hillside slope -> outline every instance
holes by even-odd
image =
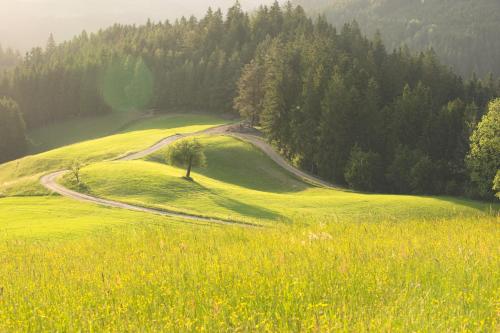
[[[329,21],[338,27],[354,19],[358,22],[363,31],[369,35],[373,35],[378,29],[381,33],[383,39],[389,49],[397,48],[406,43],[413,51],[420,51],[433,47],[436,52],[443,62],[452,66],[467,78],[475,71],[480,77],[484,77],[491,71],[496,77],[500,76],[500,64],[498,60],[500,53],[500,40],[497,35],[500,28],[500,2],[496,0],[423,0],[419,1],[383,0],[294,0],[294,2],[303,6],[312,14],[324,13]]]
[[[194,181],[187,181],[181,177],[184,171],[164,164],[164,150],[159,151],[141,161],[121,161],[97,163],[84,168],[81,173],[81,178],[91,195],[135,205],[227,220],[256,223],[294,222],[307,217],[342,220],[352,218],[378,221],[383,220],[406,220],[414,218],[437,218],[463,216],[480,216],[488,213],[491,208],[489,204],[446,197],[429,197],[363,194],[344,190],[320,188],[309,185],[297,179],[276,164],[261,150],[247,143],[231,137],[223,136],[209,136],[199,138],[205,146],[208,167],[195,169],[193,173]],[[76,188],[70,176],[66,176],[64,186]]]

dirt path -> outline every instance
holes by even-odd
[[[258,136],[248,134],[233,132],[234,125],[225,125],[198,132],[185,134],[178,134],[165,138],[147,149],[114,159],[117,161],[127,161],[140,159],[157,151],[180,139],[200,135],[229,135],[250,143],[260,149],[280,166],[289,172],[303,180],[314,185],[329,188],[334,188],[334,186],[308,174],[292,166],[267,143]],[[42,177],[40,181],[43,186],[53,192],[65,197],[80,201],[92,203],[104,206],[154,214],[159,215],[190,220],[220,224],[226,224],[246,226],[257,226],[236,221],[223,220],[170,211],[148,208],[100,198],[80,193],[69,189],[57,183],[57,180],[69,171],[63,170],[48,174]]]
[[[275,150],[271,145],[266,142],[260,137],[255,135],[242,133],[233,132],[229,132],[228,135],[238,138],[251,144],[258,148],[262,151],[270,158],[281,167],[294,175],[300,179],[315,186],[324,187],[332,189],[337,189],[339,188],[332,184],[321,179],[311,175],[297,168],[292,165]]]
[[[225,221],[217,219],[208,218],[187,214],[173,212],[169,211],[147,208],[110,200],[95,197],[84,194],[68,189],[57,183],[58,179],[69,171],[65,170],[64,171],[60,171],[49,174],[41,178],[41,184],[48,189],[65,197],[84,202],[94,203],[103,206],[115,208],[125,209],[133,211],[143,212],[170,217],[179,218],[203,222],[207,222],[221,224],[239,224],[243,226],[251,226],[250,224],[246,224],[233,221]]]

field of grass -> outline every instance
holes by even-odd
[[[0,260],[3,268],[0,277],[0,331],[111,331],[115,332],[146,331],[205,332],[238,331],[278,332],[283,331],[326,332],[330,331],[365,332],[496,332],[499,324],[498,310],[500,271],[498,242],[500,231],[497,220],[492,217],[476,219],[420,220],[402,223],[349,221],[330,223],[308,220],[294,226],[283,225],[272,228],[256,228],[140,225],[117,228],[75,239],[42,241],[20,240],[0,240]]]
[[[318,188],[310,186],[296,179],[278,166],[258,149],[235,138],[224,136],[199,138],[205,147],[207,158],[207,167],[194,169],[193,182],[183,179],[184,170],[169,166],[162,162],[164,151],[160,151],[149,157],[146,161],[106,162],[94,164],[82,170],[82,178],[93,195],[145,206],[185,212],[200,215],[251,222],[288,222],[304,217],[311,217],[340,220],[356,218],[361,221],[386,220],[397,220],[444,217],[476,216],[498,210],[500,206],[453,198],[363,194],[347,191]],[[67,176],[66,185],[71,188],[71,177]]]
[[[110,162],[117,156],[142,149],[171,134],[193,132],[224,123],[214,116],[171,116],[144,119],[120,134],[76,144],[0,165],[0,332],[22,331],[171,332],[228,332],[497,332],[500,325],[499,309],[500,287],[499,206],[454,198],[366,194],[313,187],[298,180],[277,166],[259,150],[237,139],[221,136],[202,138],[209,166],[195,169],[193,182],[182,179],[183,170],[163,164],[164,150],[139,161]],[[92,194],[136,204],[211,216],[261,223],[266,227],[221,226],[103,207],[50,195],[38,186],[38,178],[49,171],[67,167],[75,158],[90,164],[82,170],[82,178]],[[67,186],[72,186],[71,176],[63,180]],[[14,194],[39,196],[9,197]]]
[[[79,142],[91,140],[115,134],[122,130],[126,130],[127,127],[144,117],[144,113],[136,112],[114,112],[101,116],[70,119],[33,130],[28,133],[28,137],[30,142],[29,153],[32,154],[39,153]]]
[[[57,196],[43,196],[39,197],[17,197],[0,199],[0,240],[29,240],[33,241],[64,240],[100,233],[109,229],[136,226],[163,224],[167,227],[181,223],[184,225],[189,222],[144,213],[108,208],[91,204],[79,202]],[[190,222],[190,224],[204,225],[203,222]]]
[[[39,185],[39,177],[49,172],[67,168],[75,159],[85,163],[90,163],[112,159],[125,154],[146,148],[167,136],[179,133],[188,133],[198,131],[225,123],[225,121],[215,116],[203,115],[166,115],[147,119],[127,128],[125,132],[98,139],[86,141],[24,158],[0,165],[0,196],[46,195],[47,191]]]

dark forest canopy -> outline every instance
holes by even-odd
[[[452,66],[461,74],[469,78],[474,71],[479,77],[485,77],[491,72],[496,77],[500,77],[500,39],[498,35],[500,28],[500,1],[495,0],[353,0],[294,0],[293,3],[303,5],[310,15],[324,14],[330,22],[339,27],[355,19],[360,25],[363,33],[372,36],[379,30],[388,49],[398,48],[404,44],[408,45],[412,51],[422,51],[433,47],[439,57],[444,63]]]
[[[25,126],[18,106],[15,102],[8,98],[0,98],[0,163],[19,157],[22,155],[26,148],[26,139],[24,134]]]
[[[28,128],[33,128],[74,116],[97,115],[113,111],[153,108],[164,110],[205,110],[209,112],[231,112],[235,109],[262,126],[267,136],[288,158],[304,168],[330,180],[360,189],[406,193],[463,193],[468,177],[464,159],[469,147],[469,137],[491,98],[498,95],[499,83],[492,79],[482,82],[475,79],[466,82],[438,62],[436,55],[430,51],[414,56],[405,47],[388,53],[379,36],[370,41],[364,37],[356,23],[347,24],[338,31],[322,18],[314,20],[308,17],[302,8],[275,4],[251,14],[243,12],[237,4],[224,15],[221,11],[209,10],[204,18],[182,18],[175,22],[150,22],[141,26],[115,25],[96,34],[84,33],[70,41],[57,45],[50,39],[45,49],[33,49],[19,66],[0,82],[0,95],[7,95],[18,102]],[[367,162],[377,167],[366,167]]]

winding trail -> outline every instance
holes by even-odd
[[[316,177],[310,175],[294,167],[278,153],[266,142],[261,138],[255,135],[237,132],[234,132],[235,125],[223,125],[216,127],[210,128],[206,130],[193,133],[173,135],[161,140],[149,148],[114,159],[114,161],[129,161],[143,158],[181,139],[199,135],[228,135],[240,139],[253,145],[261,150],[277,164],[300,179],[313,185],[328,188],[335,188],[335,186]],[[76,200],[100,205],[108,207],[124,209],[183,219],[220,224],[225,224],[245,226],[259,226],[253,224],[236,221],[218,219],[171,211],[149,208],[128,204],[121,202],[96,197],[74,191],[67,188],[59,184],[57,180],[70,171],[68,170],[61,170],[45,175],[40,179],[41,185],[53,192],[65,197]]]
[[[258,148],[263,152],[277,164],[281,167],[305,182],[318,187],[322,187],[332,189],[340,189],[340,188],[331,183],[325,181],[321,179],[303,171],[295,167],[274,149],[270,144],[265,141],[259,136],[250,134],[234,132],[229,132],[228,135],[238,138],[251,144]]]

